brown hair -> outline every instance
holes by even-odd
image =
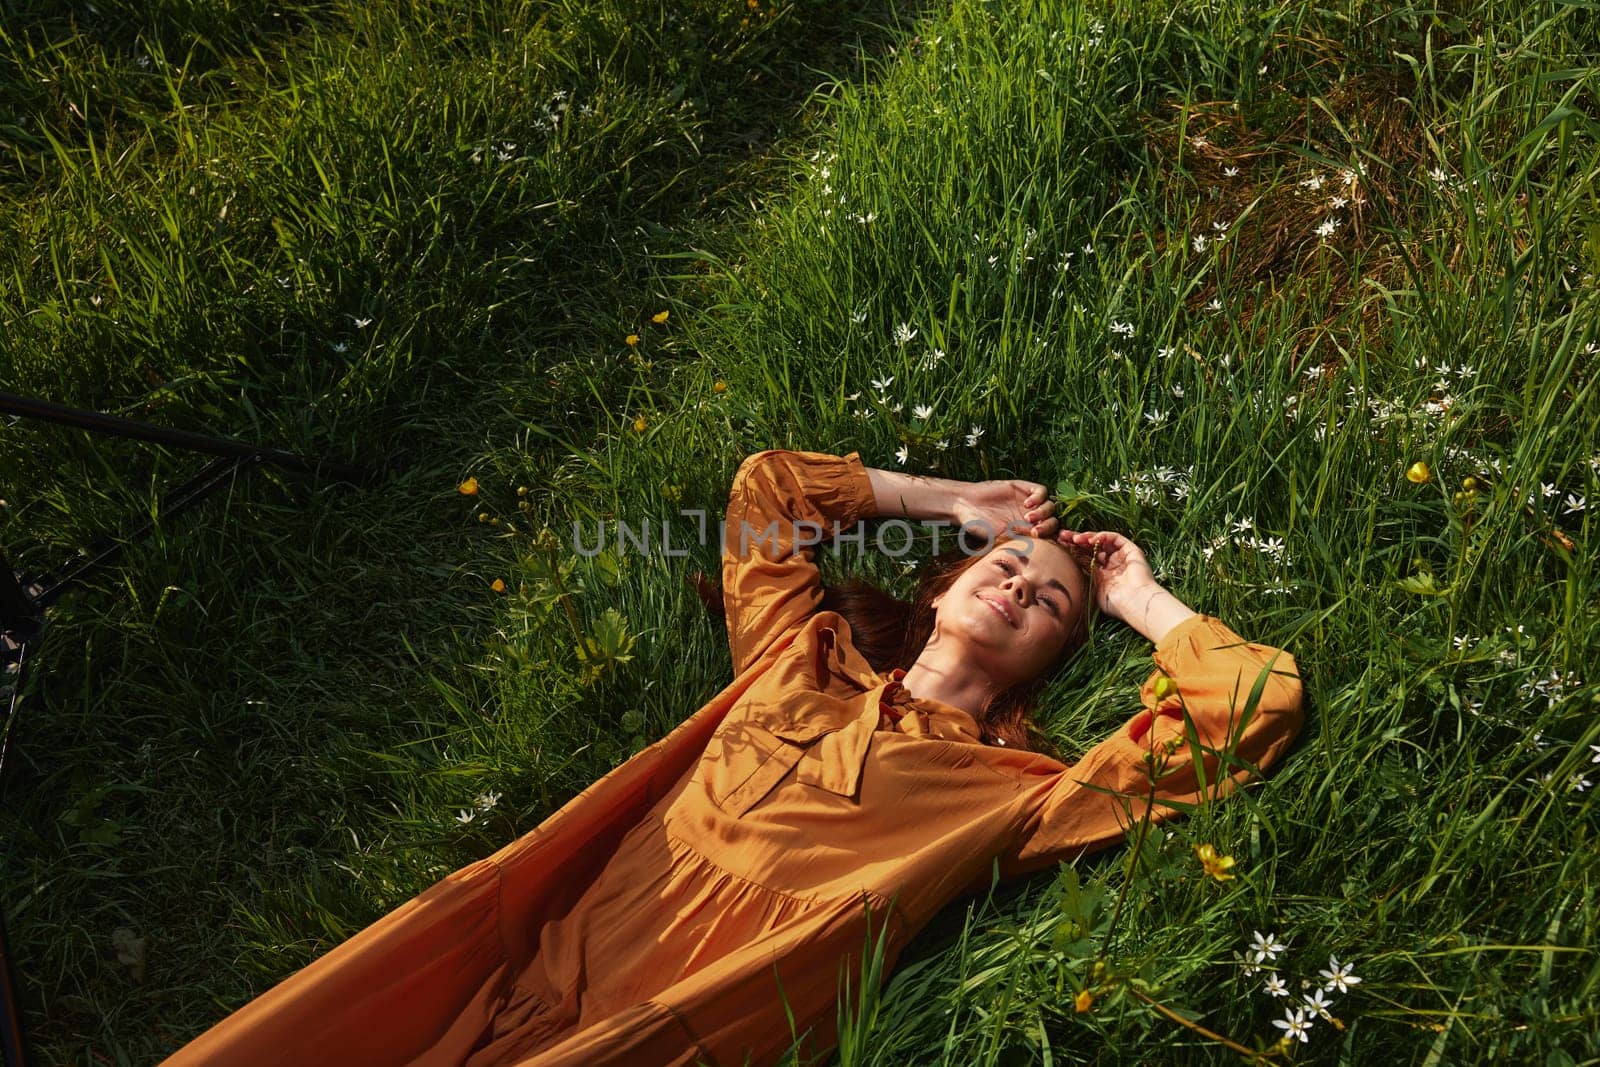
[[[912,667],[932,634],[936,611],[931,601],[949,589],[966,569],[986,557],[987,553],[968,555],[955,548],[927,562],[919,571],[916,589],[909,603],[857,577],[825,589],[820,609],[838,612],[849,624],[854,645],[878,674]],[[1074,628],[1054,660],[1034,678],[993,695],[977,717],[982,742],[1059,756],[1031,716],[1038,696],[1055,672],[1087,641],[1089,616],[1094,600],[1089,596]],[[697,571],[690,579],[712,616],[725,616],[719,587]],[[1085,547],[1056,544],[1072,557],[1092,590],[1093,552]],[[1004,533],[993,542],[997,546],[1013,538]]]

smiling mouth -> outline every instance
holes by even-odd
[[[993,598],[988,596],[980,596],[979,599],[985,603],[1005,620],[1009,626],[1015,628],[1017,625],[1012,616],[1010,609],[1005,605]]]

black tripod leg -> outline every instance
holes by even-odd
[[[13,981],[13,972],[4,928],[3,909],[0,909],[0,1061],[7,1067],[25,1067],[27,1061],[19,1005]]]

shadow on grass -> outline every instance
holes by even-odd
[[[299,5],[281,33],[268,5],[226,7],[233,23],[210,21],[216,5],[100,6],[115,26],[103,41],[86,22],[12,20],[8,62],[30,59],[44,77],[2,109],[16,152],[0,196],[20,225],[0,246],[0,265],[19,283],[4,300],[0,374],[13,388],[187,428],[230,433],[300,451],[395,463],[389,481],[364,493],[259,474],[156,535],[58,607],[6,770],[4,902],[32,1037],[45,1062],[155,1058],[489,846],[411,815],[438,803],[462,715],[427,680],[432,674],[475,694],[465,660],[494,626],[482,576],[462,573],[483,542],[454,485],[486,447],[536,487],[564,457],[543,435],[511,447],[527,421],[577,443],[603,432],[645,374],[619,340],[671,293],[656,288],[652,254],[715,245],[785,173],[775,154],[804,136],[818,85],[859,75],[862,56],[883,51],[908,8],[822,3],[749,13],[705,3],[669,15],[632,3],[475,7]],[[14,473],[0,534],[30,568],[56,560],[97,532],[118,528],[192,464],[142,447],[22,424],[0,427],[0,466]],[[567,796],[530,782],[505,833],[529,829]],[[620,756],[615,744],[563,764],[561,783],[592,780]],[[549,749],[570,752],[595,739],[551,730]],[[94,83],[94,107],[71,86]]]

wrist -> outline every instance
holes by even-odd
[[[1121,590],[1108,600],[1106,613],[1130,625],[1140,621],[1143,613],[1153,597],[1166,590],[1157,582],[1149,581],[1136,586]]]
[[[1116,602],[1114,614],[1126,624],[1140,633],[1153,643],[1158,644],[1172,629],[1197,613],[1159,583],[1151,582],[1142,585],[1121,595]]]

